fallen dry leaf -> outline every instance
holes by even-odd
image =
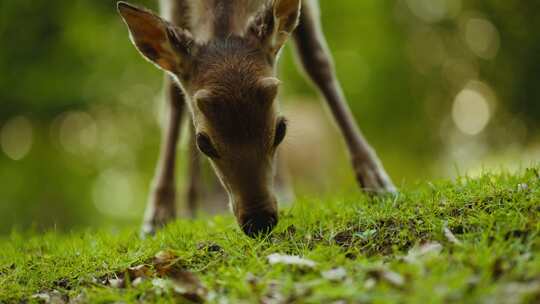
[[[439,254],[443,248],[442,245],[436,242],[428,242],[419,246],[415,246],[408,251],[407,256],[404,257],[404,260],[410,263],[413,263],[423,257],[434,254]]]
[[[174,251],[170,250],[162,250],[155,254],[153,258],[152,262],[155,266],[159,266],[168,265],[172,263],[175,263],[179,258],[179,256]]]
[[[130,267],[126,270],[129,275],[130,280],[134,280],[138,278],[145,278],[153,276],[154,274],[152,270],[148,265],[143,264],[136,266]]]
[[[158,291],[171,291],[184,298],[196,303],[201,303],[205,301],[207,295],[207,291],[198,278],[191,272],[184,269],[179,263],[181,259],[174,251],[168,250],[164,250],[157,253],[153,258],[152,262],[158,275],[164,278],[159,279],[155,279],[151,282]]]
[[[459,246],[463,245],[462,244],[462,242],[456,237],[455,236],[449,228],[445,226],[443,229],[444,234],[447,239],[449,242]]]
[[[373,289],[371,288],[375,287],[377,281],[373,278],[369,278],[365,281],[364,286],[364,288],[370,290],[368,289]]]
[[[399,273],[391,271],[385,271],[383,272],[382,273],[382,278],[391,284],[395,286],[400,287],[404,285],[405,281],[403,277]]]
[[[136,287],[141,284],[144,280],[144,279],[145,278],[139,277],[135,279],[131,282],[132,286]]]
[[[253,290],[257,289],[257,287],[260,281],[260,279],[252,273],[250,271],[246,276],[246,282]]]
[[[170,291],[172,288],[172,283],[170,280],[159,278],[154,278],[152,281],[152,283],[155,293],[159,296]]]
[[[529,303],[536,303],[538,302],[533,300],[538,298],[535,296],[540,294],[540,280],[534,280],[536,281],[522,282],[511,282],[504,285],[500,287],[496,293],[496,297],[492,299],[491,303],[502,303],[506,304],[521,303],[526,303],[525,299],[529,298],[534,301]]]
[[[295,283],[294,285],[292,294],[288,296],[289,303],[297,303],[300,299],[304,299],[309,296],[313,293],[314,284],[311,282],[304,282],[302,283]],[[316,284],[320,284],[318,280]]]
[[[80,293],[75,297],[69,300],[69,304],[77,304],[88,303],[88,301],[86,297],[85,293]]]
[[[317,265],[314,261],[297,256],[274,253],[275,254],[271,254],[267,257],[270,264],[273,265],[278,264],[293,265],[301,267],[313,268]]]
[[[277,281],[270,281],[267,286],[267,290],[263,297],[259,300],[263,304],[287,303],[286,298],[281,291],[281,284]]]
[[[113,279],[108,279],[108,285],[109,285],[114,288],[124,288],[125,286],[125,280],[122,278],[115,278]]]
[[[206,299],[207,293],[206,289],[198,279],[195,275],[190,272],[186,271],[174,278],[156,278],[152,280],[152,284],[157,295],[161,295],[165,293],[173,293],[176,295],[195,303],[204,303]]]
[[[374,269],[370,270],[367,274],[372,278],[378,281],[384,281],[395,287],[403,287],[405,283],[405,280],[403,276],[396,272],[390,270],[384,267]]]
[[[341,281],[345,279],[347,275],[347,273],[345,269],[341,267],[340,267],[325,271],[324,271],[321,273],[323,277],[324,278],[330,281],[335,281],[333,282]]]
[[[195,302],[200,303],[204,302],[207,292],[206,288],[202,284],[200,280],[192,272],[186,271],[182,271],[180,272],[176,272],[172,280],[174,284],[174,291],[184,297],[190,300]]]
[[[174,275],[175,272],[181,271],[181,266],[177,264],[181,259],[176,253],[170,250],[164,250],[157,253],[152,260],[155,270],[159,276],[169,276]]]
[[[31,300],[32,299],[39,303],[52,304],[63,304],[67,303],[68,299],[68,297],[64,295],[62,295],[59,291],[55,290],[51,291],[46,291],[35,294],[31,296]]]

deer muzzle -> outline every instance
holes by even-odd
[[[253,204],[250,206],[258,206],[258,207],[245,210],[239,209],[237,215],[237,219],[238,223],[245,234],[250,237],[256,237],[260,235],[264,235],[270,233],[277,224],[278,222],[278,218],[277,205],[275,201],[267,202],[263,204]]]

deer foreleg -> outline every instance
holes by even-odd
[[[345,99],[341,86],[335,74],[332,60],[323,34],[319,16],[317,1],[304,1],[299,24],[294,34],[295,45],[301,62],[308,75],[324,97],[346,142],[356,177],[361,187],[368,192],[392,192],[396,190],[391,180],[385,171],[375,152],[370,146],[359,129]]]
[[[175,176],[176,149],[180,131],[180,127],[185,105],[184,100],[184,96],[180,88],[176,85],[171,77],[167,76],[165,83],[166,95],[168,110],[168,120],[167,124],[163,130],[162,144],[160,150],[160,155],[153,180],[150,194],[147,205],[142,230],[143,235],[154,234],[157,229],[165,225],[176,217],[176,199]]]

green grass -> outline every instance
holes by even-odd
[[[65,300],[78,298],[81,303],[136,302],[164,302],[186,301],[179,293],[157,287],[152,277],[135,286],[127,279],[126,288],[115,288],[103,283],[108,278],[123,277],[128,267],[144,264],[159,270],[152,258],[159,251],[172,250],[176,255],[171,267],[190,271],[201,280],[207,291],[205,297],[209,302],[254,303],[327,303],[343,299],[345,303],[463,303],[540,303],[540,179],[538,169],[528,169],[517,174],[485,175],[477,179],[461,178],[454,182],[446,181],[421,185],[414,189],[403,191],[398,197],[372,198],[357,194],[341,198],[319,200],[301,199],[291,208],[282,211],[279,225],[271,235],[256,241],[242,235],[231,215],[193,221],[181,220],[169,225],[154,238],[139,240],[136,228],[121,232],[99,231],[75,232],[67,235],[54,232],[44,234],[14,233],[0,243],[0,302],[38,301],[32,295],[55,291]],[[274,253],[297,255],[316,262],[316,266],[312,268],[295,265],[270,265],[267,256]],[[346,276],[332,279],[322,273],[335,268],[346,271]],[[452,241],[445,229],[451,231],[459,242]]]

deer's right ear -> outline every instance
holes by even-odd
[[[129,29],[131,40],[142,55],[163,70],[177,74],[181,74],[185,69],[191,55],[194,41],[190,33],[169,23],[148,10],[139,8],[125,2],[118,2],[117,6],[119,13]]]
[[[301,11],[301,0],[271,0],[269,4],[252,22],[248,29],[248,33],[256,37],[262,44],[262,45],[271,56],[275,57],[281,49],[298,24]]]

